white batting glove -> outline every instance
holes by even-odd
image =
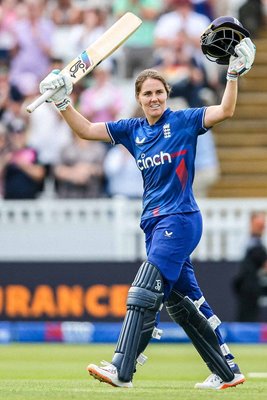
[[[253,64],[255,57],[256,51],[256,47],[253,43],[250,38],[243,38],[240,42],[235,48],[235,52],[237,55],[237,57],[231,55],[227,75],[227,80],[236,80],[240,76],[245,75],[251,68]]]
[[[41,81],[39,87],[41,95],[46,91],[50,89],[60,89],[52,96],[46,102],[53,102],[60,111],[64,111],[70,103],[71,101],[68,95],[70,95],[73,89],[73,84],[69,75],[67,74],[61,74],[59,70],[54,70],[47,75],[45,79]]]

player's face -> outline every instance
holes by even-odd
[[[144,81],[138,97],[138,100],[141,106],[150,125],[155,124],[160,117],[166,109],[167,93],[165,88],[162,82],[157,79],[149,78]]]

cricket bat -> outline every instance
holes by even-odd
[[[67,65],[61,72],[69,74],[74,85],[76,83],[95,68],[98,64],[109,56],[127,40],[138,28],[141,24],[142,20],[134,14],[130,12],[127,12],[117,21],[99,38]],[[25,108],[30,114],[38,107],[51,97],[58,89],[50,89],[40,96]]]

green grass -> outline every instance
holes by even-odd
[[[115,346],[100,345],[28,344],[12,344],[0,347],[0,399],[7,400],[23,399],[28,400],[67,400],[71,399],[88,400],[205,400],[221,399],[226,400],[262,400],[267,398],[267,378],[256,379],[248,378],[245,384],[234,388],[221,391],[202,391],[194,389],[194,383],[206,379],[208,371],[191,344],[183,345],[179,344],[173,345],[151,344],[145,354],[150,358],[145,366],[139,367],[135,377],[133,389],[120,389],[98,382],[87,374],[86,367],[89,362],[98,363],[103,359],[110,360]],[[266,372],[267,345],[241,346],[231,346],[244,373],[255,372]]]

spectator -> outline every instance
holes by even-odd
[[[51,2],[51,5],[50,16],[55,25],[60,26],[72,25],[81,23],[81,12],[80,8],[76,6],[75,2],[71,0],[56,0]]]
[[[2,120],[4,114],[8,107],[9,96],[10,90],[9,80],[8,67],[3,65],[1,66],[0,67],[0,120]]]
[[[202,89],[206,87],[205,71],[197,63],[193,57],[189,58],[185,51],[181,35],[180,38],[176,43],[176,48],[171,50],[165,50],[164,58],[162,58],[157,66],[157,68],[172,87],[170,98],[183,97],[191,108],[203,106]]]
[[[56,111],[51,109],[46,103],[43,106],[38,108],[31,116],[29,124],[29,143],[38,150],[39,158],[41,162],[49,167],[58,162],[60,153],[63,147],[71,141],[71,130],[65,127]],[[41,122],[45,120],[45,124]]]
[[[105,24],[105,14],[103,10],[99,8],[95,8],[85,7],[82,12],[82,23],[77,25],[73,26],[71,30],[70,45],[73,52],[73,57],[75,57],[79,54],[103,34],[106,29]]]
[[[267,275],[267,251],[262,241],[262,238],[266,228],[266,217],[264,212],[254,212],[250,218],[250,236],[244,257],[241,261],[238,273],[234,280],[234,288],[237,298],[237,321],[244,322],[255,322],[259,321],[260,313],[259,300],[261,293],[261,288],[260,275]]]
[[[61,153],[61,157],[58,164],[54,169],[54,174],[56,181],[56,191],[59,198],[95,198],[103,196],[104,192],[103,177],[103,163],[106,151],[106,147],[103,143],[89,142],[85,141],[74,135],[72,143],[63,148]]]
[[[45,17],[45,0],[24,0],[25,11],[25,16],[18,20],[14,28],[16,39],[15,53],[11,60],[10,79],[11,83],[19,89],[23,95],[28,95],[24,91],[27,86],[27,80],[29,80],[31,85],[32,78],[39,82],[43,77],[49,68],[54,28],[52,21]]]
[[[262,0],[246,0],[244,4],[241,5],[238,12],[238,17],[240,21],[249,31],[253,38],[254,37],[255,37],[260,28],[264,23],[263,10],[263,4]]]
[[[37,152],[32,148],[27,146],[27,141],[26,126],[23,120],[19,119],[14,119],[9,127],[10,153],[5,154],[1,164],[2,170],[4,199],[17,199],[15,200],[24,199],[35,199],[40,193],[45,173],[45,168],[38,163]]]
[[[59,162],[60,153],[63,147],[70,143],[72,139],[71,129],[63,123],[58,112],[50,107],[46,102],[42,107],[38,107],[29,119],[29,144],[35,148],[38,152],[40,162],[46,167],[47,174],[47,178],[50,178],[50,171],[53,166]],[[50,69],[63,69],[63,63],[61,59],[51,59]],[[36,92],[35,97],[38,96]]]
[[[154,36],[154,31],[157,20],[163,7],[164,0],[115,0],[113,6],[113,12],[116,17],[121,17],[126,12],[130,10],[139,16],[143,22],[141,26],[127,41],[124,45],[123,50],[124,55],[122,64],[124,71],[119,71],[125,78],[130,78],[141,70],[153,66],[154,62],[153,50]]]
[[[215,6],[216,0],[192,0],[192,2],[194,6],[194,10],[197,12],[205,15],[211,20],[215,19]]]
[[[43,195],[53,197],[54,195],[54,181],[52,171],[53,167],[59,162],[61,150],[72,141],[72,136],[71,129],[63,123],[58,112],[50,107],[47,103],[45,103],[31,114],[29,121],[29,133],[28,140],[29,144],[37,150],[40,163],[46,167],[46,177]],[[50,60],[50,69],[63,69],[63,60],[54,58]],[[45,123],[40,123],[40,121],[45,121]],[[76,84],[75,89],[79,86]]]
[[[45,166],[46,173],[42,195],[45,197],[54,197],[55,193],[54,183],[53,168],[59,162],[62,149],[71,142],[72,135],[71,134],[71,130],[62,121],[56,110],[52,109],[48,104],[44,104],[40,107],[31,115],[29,122],[29,129],[28,143],[37,150],[40,163]],[[39,121],[46,121],[44,123]]]
[[[110,60],[105,60],[93,71],[93,85],[85,90],[81,95],[79,107],[82,113],[88,118],[94,122],[105,121],[111,121],[117,118],[124,105],[123,93],[118,88],[112,81],[112,65]]]
[[[7,155],[9,152],[7,138],[7,132],[6,127],[2,124],[0,122],[0,198],[4,197],[3,196],[3,172]]]
[[[0,64],[4,64],[9,65],[12,54],[12,51],[15,45],[15,37],[13,27],[16,22],[17,18],[16,8],[17,4],[17,0],[2,0],[0,6]]]
[[[9,84],[9,77],[7,74],[6,77],[3,77],[3,89],[8,83],[8,94],[2,106],[1,113],[1,122],[7,126],[12,123],[14,119],[24,119],[25,112],[24,109],[24,102],[25,98],[21,93],[16,87]]]
[[[121,196],[132,199],[137,199],[142,197],[143,192],[143,188],[142,179],[140,171],[136,168],[136,164],[133,158],[129,152],[122,146],[119,145],[110,149],[107,155],[104,162],[104,170],[105,176],[107,183],[107,191],[108,195],[112,197],[117,196]]]
[[[195,11],[191,0],[172,0],[173,10],[165,13],[160,17],[156,25],[154,38],[155,54],[155,58],[160,61],[164,59],[169,52],[174,53],[176,58],[175,64],[183,64],[187,62],[189,66],[194,67],[194,71],[198,68],[198,74],[205,72],[205,80],[207,85],[214,90],[217,90],[219,83],[219,79],[218,66],[207,62],[200,48],[200,36],[210,23],[210,19],[206,16]],[[193,83],[196,78],[193,75],[191,78]]]
[[[156,49],[159,49],[160,58],[164,57],[164,49],[176,49],[176,41],[181,40],[180,35],[184,42],[185,50],[191,59],[194,55],[200,62],[204,59],[200,49],[200,36],[210,23],[209,18],[193,10],[193,5],[191,0],[173,0],[174,10],[163,14],[159,19],[156,25],[155,32],[155,43]]]
[[[79,26],[82,22],[82,16],[80,8],[77,6],[73,0],[58,0],[50,2],[51,6],[49,10],[49,15],[51,20],[54,24],[55,30],[54,28],[53,40],[51,46],[51,55],[56,58],[63,58],[64,64],[69,62],[72,59],[77,56],[77,53],[73,54],[74,51],[71,43],[72,39],[71,30],[74,27]],[[89,46],[87,45],[85,48]]]

